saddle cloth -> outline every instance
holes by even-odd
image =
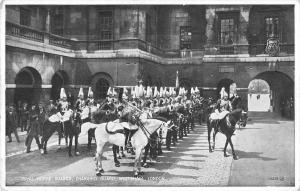
[[[230,112],[225,110],[225,111],[220,112],[222,113],[216,112],[215,112],[210,115],[210,119],[215,120],[219,120],[223,119],[226,115],[230,113]]]
[[[83,120],[89,117],[89,109],[90,108],[86,107],[82,110],[81,117],[82,121]]]
[[[68,110],[63,114],[65,115],[61,115],[61,113],[59,112],[50,116],[48,119],[50,122],[64,122],[69,120],[71,115],[72,115],[72,110]]]
[[[120,130],[124,128],[128,129],[129,130],[135,130],[139,128],[137,127],[139,126],[130,124],[127,122],[121,122],[120,124],[119,119],[116,120],[108,123],[108,127],[109,131],[115,131]]]

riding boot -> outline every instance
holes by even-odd
[[[124,128],[125,132],[125,150],[127,150],[128,149],[128,145],[129,139],[130,130]]]

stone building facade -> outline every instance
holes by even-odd
[[[273,6],[255,5],[139,5],[132,6],[120,5],[109,6],[99,5],[32,6],[6,5],[6,101],[15,103],[19,100],[31,103],[44,102],[50,99],[57,99],[59,95],[59,89],[64,86],[67,91],[77,96],[79,87],[83,87],[86,95],[89,85],[93,88],[97,99],[104,97],[108,86],[135,86],[139,80],[143,80],[144,85],[157,86],[175,86],[176,71],[179,71],[181,85],[187,87],[198,86],[203,96],[210,96],[217,97],[219,90],[224,86],[228,92],[231,84],[236,83],[238,93],[243,99],[247,109],[248,87],[252,80],[257,79],[265,80],[270,86],[271,104],[275,111],[279,111],[281,101],[294,95],[294,5]],[[269,39],[278,43],[280,50],[275,48],[275,54],[271,54],[266,48]]]

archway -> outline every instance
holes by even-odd
[[[236,88],[236,85],[233,80],[226,78],[221,80],[220,80],[217,86],[217,96],[219,99],[220,95],[221,94],[219,94],[221,90],[222,87],[224,87],[226,92],[228,93],[228,96],[233,93],[235,93],[232,91],[236,91],[234,89],[235,86]]]
[[[268,83],[264,80],[260,79],[254,79],[249,83],[248,90],[248,110],[251,111],[260,111],[264,112],[268,111],[272,111],[271,102],[270,87]]]
[[[23,67],[16,76],[15,80],[16,88],[15,90],[14,101],[16,105],[20,100],[23,104],[25,102],[31,105],[32,104],[36,104],[40,101],[41,91],[42,80],[41,76],[37,70],[31,67]]]
[[[67,73],[65,71],[61,70],[58,70],[53,76],[51,80],[52,87],[51,90],[51,98],[52,100],[56,100],[60,98],[60,89],[63,87],[67,87],[65,86],[69,84],[69,79]]]
[[[261,73],[257,75],[254,79],[260,79],[265,81],[269,84],[270,88],[270,100],[271,110],[282,115],[286,117],[292,117],[294,112],[294,108],[287,108],[289,102],[291,98],[294,100],[294,83],[292,79],[287,75],[281,72],[275,71],[267,71]]]
[[[108,74],[100,72],[102,73],[100,73],[95,74],[92,78],[91,84],[94,94],[94,98],[97,99],[105,99],[107,94],[108,88],[114,85],[112,77]]]

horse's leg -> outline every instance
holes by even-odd
[[[123,158],[126,157],[124,151],[124,149],[121,145],[120,149],[121,155]]]
[[[80,155],[80,152],[78,150],[78,134],[76,134],[75,137],[75,155],[78,156]]]
[[[226,135],[226,140],[223,152],[224,152],[224,157],[228,157],[226,150],[227,150],[227,146],[229,141],[229,139]]]
[[[69,144],[68,151],[69,157],[72,157],[72,153],[71,152],[72,148],[73,136],[72,135],[69,135],[65,137],[68,138],[69,136]],[[67,145],[67,142],[66,143]]]
[[[209,152],[213,152],[211,146],[211,142],[210,137],[211,139],[211,133],[212,129],[211,125],[209,121],[207,121],[207,125],[208,135],[208,140],[209,148]]]
[[[138,177],[138,175],[142,175],[143,173],[141,171],[141,160],[142,148],[141,146],[137,148],[136,149],[135,157],[134,170],[134,177]]]
[[[143,161],[143,167],[148,168],[149,166],[147,162],[146,162],[149,151],[150,146],[149,143],[148,143],[145,148],[144,156]]]
[[[87,145],[89,151],[91,149],[92,135],[92,131],[90,130],[88,130],[88,144]]]
[[[185,122],[183,128],[184,126],[184,136],[187,136],[187,131],[188,125],[188,121]]]
[[[233,144],[231,138],[231,136],[229,136],[228,139],[228,141],[230,145],[232,150],[233,158],[235,160],[237,160],[237,157],[234,150]]]
[[[104,171],[102,167],[102,159],[101,159],[103,152],[103,150],[105,143],[99,141],[99,142],[100,143],[96,142],[97,143],[96,156],[96,172],[97,170],[96,174],[97,176],[101,176],[101,173],[105,172]]]
[[[116,148],[117,158],[120,159],[122,158],[120,154],[120,147],[118,145]]]
[[[117,145],[113,145],[112,149],[113,151],[114,162],[116,167],[120,167],[120,163],[117,158],[118,145],[117,147]]]
[[[213,137],[213,143],[212,150],[216,149],[215,148],[215,138],[218,131],[217,132],[216,128],[214,128]]]

